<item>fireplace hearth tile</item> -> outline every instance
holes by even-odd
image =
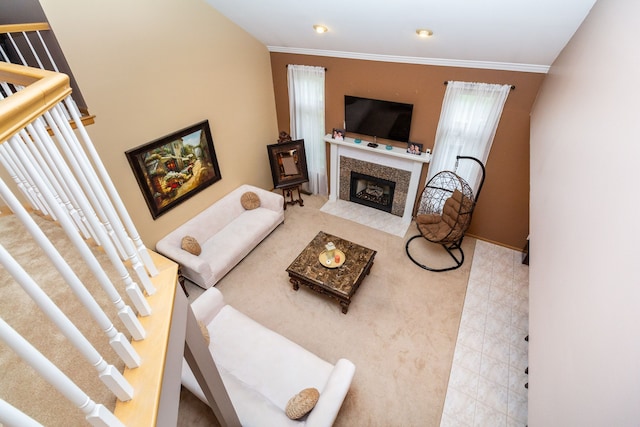
[[[342,200],[330,201],[324,204],[320,210],[326,213],[359,223],[366,226],[403,238],[411,224],[403,222],[401,217],[373,208]]]

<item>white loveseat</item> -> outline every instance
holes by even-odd
[[[284,199],[281,195],[253,186],[245,184],[237,188],[161,239],[156,244],[157,251],[178,263],[181,267],[181,275],[206,290],[214,285],[247,255],[284,220]],[[241,196],[250,191],[258,195],[261,205],[257,209],[245,210],[241,203]],[[181,242],[186,235],[196,239],[201,248],[201,255],[194,255],[181,248]]]
[[[355,370],[354,363],[345,359],[340,359],[333,365],[271,330],[263,326],[226,304],[220,291],[214,287],[207,290],[191,304],[196,318],[206,325],[210,338],[209,349],[240,421],[243,427],[260,426],[332,426],[350,387]],[[305,388],[315,387],[320,393],[319,400],[309,414],[299,420],[292,420],[287,417],[285,410],[288,400]],[[207,404],[206,399],[187,363],[183,361],[182,384]]]

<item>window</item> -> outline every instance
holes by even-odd
[[[456,156],[461,155],[475,157],[485,164],[487,160],[504,105],[510,90],[510,85],[501,85],[481,83],[455,82],[449,82],[444,97],[440,119],[436,135],[436,140],[427,180],[431,179],[436,173],[445,170],[456,170]],[[473,162],[461,162],[457,170],[457,174],[467,181],[475,193],[479,184],[481,172]]]

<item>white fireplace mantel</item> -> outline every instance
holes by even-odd
[[[323,140],[330,144],[330,160],[331,178],[329,200],[336,201],[339,197],[340,181],[340,157],[342,156],[411,172],[411,177],[402,221],[409,224],[412,219],[412,213],[417,194],[423,164],[430,162],[430,155],[423,153],[419,155],[407,153],[405,149],[394,147],[387,149],[384,143],[375,148],[367,146],[369,141],[362,141],[356,144],[355,139],[346,137],[342,140],[333,139],[328,133]]]

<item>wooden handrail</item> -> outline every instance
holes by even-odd
[[[69,95],[71,91],[68,75],[10,63],[0,62],[0,80],[11,84],[24,86],[26,88],[11,95],[0,101],[0,143],[4,142]]]
[[[0,34],[36,31],[41,31],[50,30],[49,24],[45,22],[41,22],[39,23],[12,24],[0,25]]]
[[[172,325],[172,316],[176,295],[178,271],[178,265],[172,261],[150,250],[153,261],[158,268],[160,274],[150,279],[158,291],[147,299],[152,309],[153,315],[139,318],[147,333],[145,340],[131,342],[134,348],[144,362],[140,367],[133,369],[125,368],[123,375],[134,388],[134,398],[128,402],[117,401],[114,413],[118,419],[128,426],[151,427],[158,425],[158,412],[160,405],[164,371],[169,349],[168,343]],[[174,373],[179,376],[179,369]]]
[[[34,23],[30,23],[10,24],[0,25],[0,34],[26,33],[28,32],[47,31],[51,30],[50,25],[46,22],[36,22]],[[82,125],[87,126],[95,123],[95,116],[90,114],[85,108],[80,108]],[[75,128],[77,124],[71,122],[72,127]],[[51,130],[49,134],[52,134]]]

